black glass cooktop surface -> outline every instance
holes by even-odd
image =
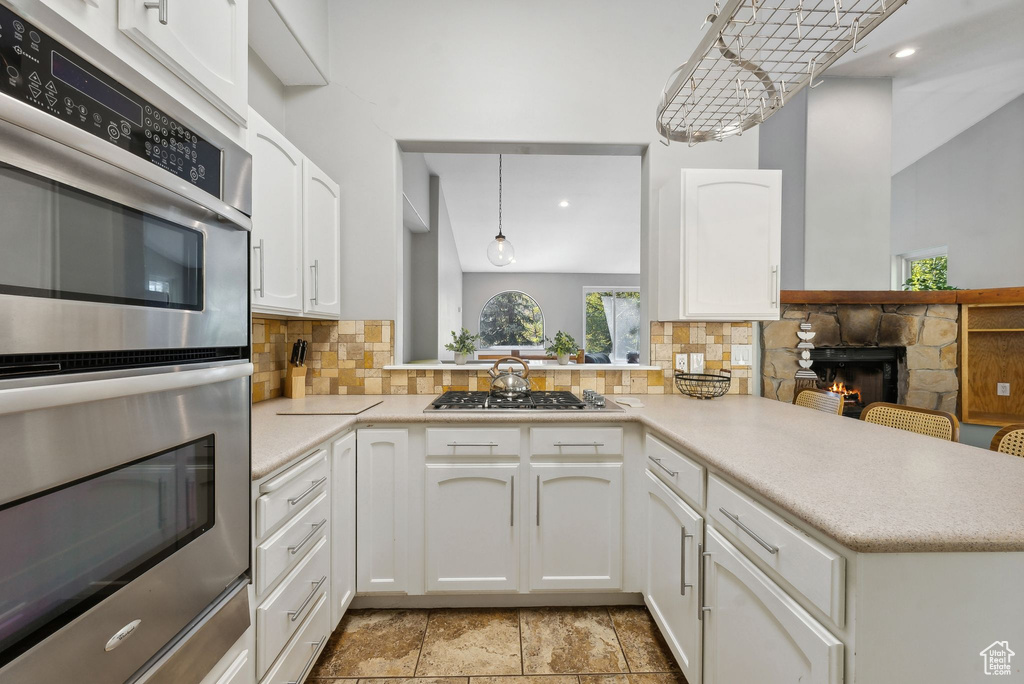
[[[512,399],[492,396],[487,391],[447,391],[433,401],[430,408],[434,410],[487,410],[496,409],[547,410],[607,410],[585,402],[571,392],[563,391],[535,391],[525,396]]]

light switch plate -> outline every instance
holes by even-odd
[[[704,373],[704,353],[691,353],[689,356],[690,373]]]
[[[731,367],[744,366],[752,366],[753,346],[749,344],[733,344],[731,347]]]
[[[686,353],[676,353],[675,358],[674,367],[676,371],[681,372],[688,372],[688,357]]]
[[[997,396],[1010,397],[1010,383],[997,383]]]

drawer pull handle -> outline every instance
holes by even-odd
[[[311,531],[299,542],[296,545],[288,547],[288,551],[293,555],[307,543],[326,523],[327,519],[326,518],[317,523],[313,524]]]
[[[657,458],[650,456],[650,460],[652,461],[660,468],[670,476],[674,478],[678,475],[678,471],[674,471],[669,469],[662,463],[662,459]]]
[[[451,442],[446,445],[454,448],[463,447],[497,447],[500,445],[495,442]]]
[[[554,445],[556,447],[587,447],[600,448],[605,446],[605,443],[595,442],[555,442]]]
[[[326,580],[328,576],[324,575],[319,581],[312,582],[314,586],[311,592],[304,600],[296,610],[286,611],[293,623],[299,616],[309,603],[311,601],[315,598],[319,590]]]
[[[308,642],[313,648],[313,652],[309,659],[302,669],[300,677],[296,680],[290,681],[286,684],[302,684],[306,678],[307,672],[312,668],[321,646],[323,645],[327,638],[327,635],[323,635],[318,642]]]
[[[693,538],[693,534],[687,534],[685,526],[681,526],[681,535],[680,574],[680,594],[685,597],[686,593],[686,589],[694,586],[686,582],[686,540],[689,538]]]
[[[778,553],[779,547],[773,545],[767,542],[749,527],[740,521],[739,516],[731,513],[722,507],[720,507],[719,511],[745,532],[767,551],[773,555]]]
[[[311,494],[316,489],[327,481],[327,477],[325,476],[309,485],[311,486],[297,496],[287,500],[290,505],[295,505]]]

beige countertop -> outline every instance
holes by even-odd
[[[621,413],[423,413],[433,396],[385,396],[382,403],[357,416],[277,416],[283,398],[255,404],[252,413],[252,477],[258,480],[342,430],[355,425],[399,423],[531,423],[638,422],[692,453],[713,471],[721,472],[849,549],[864,552],[1024,551],[1024,459],[852,420],[757,397],[728,396],[707,402],[677,396],[637,395],[646,406]]]

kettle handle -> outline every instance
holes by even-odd
[[[521,377],[525,378],[528,377],[530,369],[527,363],[518,357],[504,357],[497,360],[492,367],[491,372],[492,377],[496,377],[496,374],[499,373],[499,365],[504,362],[510,361],[519,363],[523,367],[524,371]]]

